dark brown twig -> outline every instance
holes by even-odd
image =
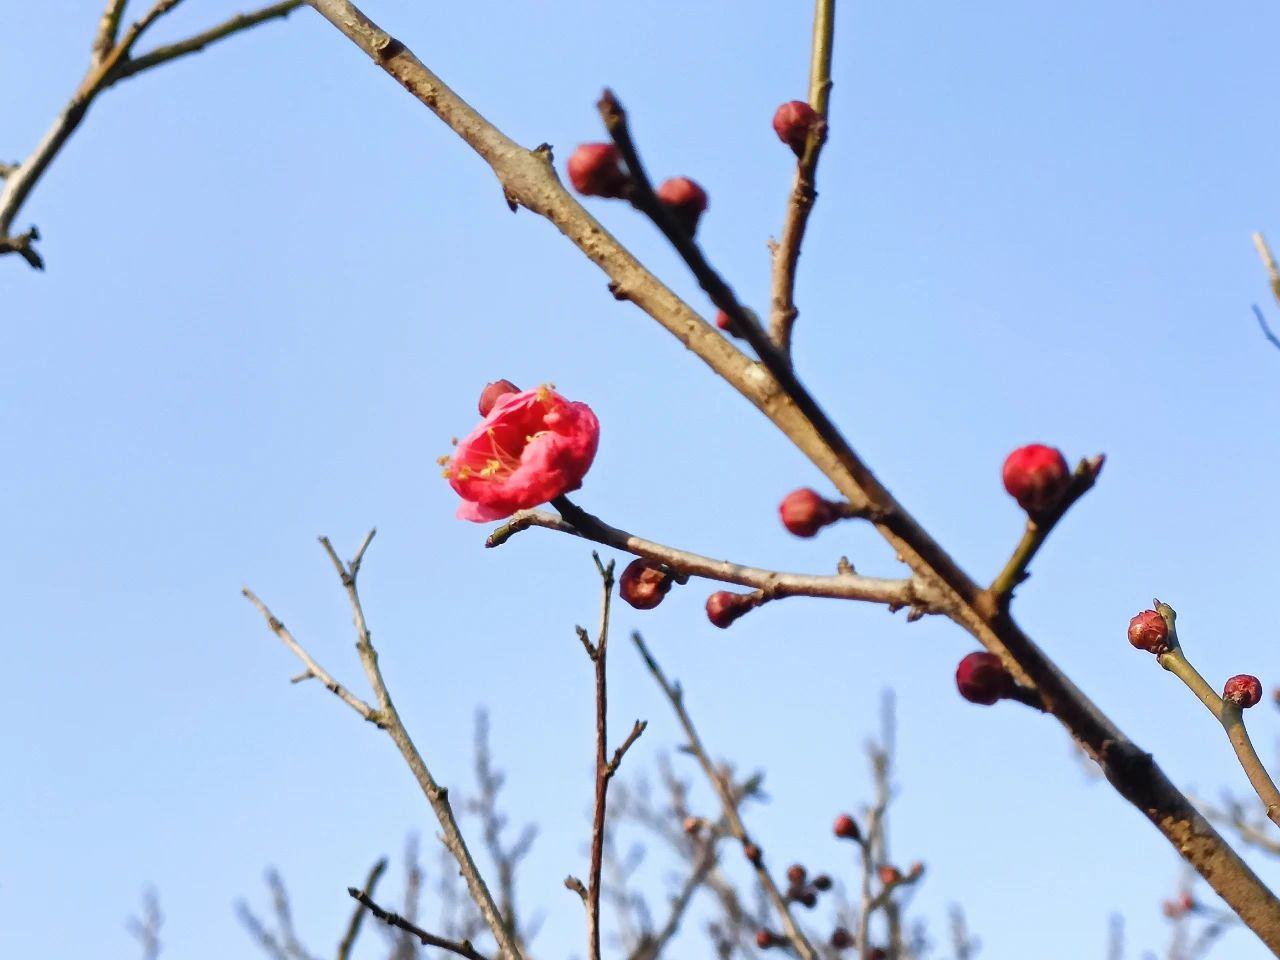
[[[432,934],[422,929],[398,914],[383,909],[366,894],[351,886],[348,890],[349,895],[365,907],[376,918],[389,925],[405,931],[418,939],[422,945],[436,947],[471,960],[489,960],[486,956],[475,949],[469,940],[455,941]]]
[[[356,907],[351,916],[346,930],[337,950],[336,960],[349,960],[353,948],[359,933],[365,912],[367,908],[361,903]],[[385,857],[378,860],[371,869],[361,891],[364,897],[368,898],[372,896],[378,882],[387,868],[388,862]]]
[[[602,584],[601,612],[596,643],[592,645],[582,629],[578,627],[578,633],[594,666],[595,686],[595,724],[596,734],[595,787],[588,882],[584,891],[580,881],[565,884],[582,896],[586,906],[589,960],[600,960],[600,913],[601,879],[605,841],[607,792],[609,784],[627,751],[643,732],[647,723],[637,720],[628,736],[609,760],[607,752],[607,657],[610,610],[615,566],[612,559],[606,566],[593,551],[593,556]]]

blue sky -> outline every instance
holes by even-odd
[[[607,295],[604,278],[541,219],[508,212],[492,174],[447,130],[314,14],[307,11],[107,92],[31,198],[17,225],[39,224],[48,272],[0,259],[4,351],[0,435],[10,459],[1,521],[8,621],[0,656],[5,855],[0,860],[0,954],[137,956],[123,923],[149,885],[161,894],[167,957],[255,956],[231,910],[240,896],[264,907],[263,869],[280,868],[311,949],[329,955],[349,912],[345,888],[416,830],[435,867],[431,815],[391,747],[317,686],[289,686],[297,666],[238,593],[250,584],[338,678],[359,687],[348,608],[315,537],[326,532],[345,555],[376,524],[362,592],[392,691],[440,781],[466,793],[474,709],[487,705],[515,819],[542,826],[522,880],[522,904],[545,917],[538,956],[582,955],[581,909],[560,880],[585,871],[592,743],[590,670],[571,627],[595,622],[598,586],[585,544],[537,530],[485,552],[485,527],[460,522],[434,459],[474,425],[476,394],[488,379],[546,382],[593,406],[603,424],[600,454],[578,502],[620,526],[691,550],[782,569],[827,571],[844,552],[865,572],[893,576],[900,568],[869,531],[849,525],[797,542],[775,522],[778,499],[821,478],[746,405],[644,315]],[[1182,787],[1210,799],[1248,787],[1214,722],[1184,689],[1123,641],[1125,622],[1156,594],[1174,605],[1191,657],[1215,685],[1238,671],[1280,682],[1273,646],[1280,355],[1262,340],[1248,308],[1258,301],[1280,322],[1248,235],[1261,228],[1280,242],[1274,52],[1280,13],[1264,3],[847,5],[838,14],[832,130],[800,276],[797,369],[888,486],[979,580],[996,571],[1019,534],[1020,516],[998,483],[1004,454],[1031,440],[1109,457],[1102,481],[1053,537],[1015,603],[1020,623]],[[989,957],[1102,955],[1109,913],[1125,915],[1132,957],[1168,939],[1158,902],[1176,886],[1180,864],[1163,838],[1079,763],[1061,728],[1014,705],[978,709],[956,697],[951,673],[973,641],[944,622],[905,623],[877,608],[791,600],[757,611],[723,633],[706,623],[697,584],[650,613],[619,611],[617,636],[638,627],[677,677],[713,753],[766,771],[771,803],[750,818],[771,859],[853,872],[829,822],[871,796],[863,750],[883,687],[898,691],[900,756],[892,849],[929,867],[914,904],[941,940],[948,903],[961,902]],[[593,104],[605,83],[626,103],[651,173],[694,176],[711,196],[699,237],[747,303],[766,303],[768,238],[780,225],[792,161],[768,125],[774,106],[806,91],[807,3],[429,5],[387,0],[366,9],[515,140],[569,151],[601,136]],[[80,79],[98,12],[98,4],[10,4],[0,45],[0,160],[24,157]],[[652,721],[624,768],[634,775],[679,743],[672,719],[634,654],[620,642],[612,659],[614,728]],[[622,206],[592,201],[591,210],[694,305],[706,303],[652,228]],[[238,9],[207,0],[188,3],[156,30],[156,40],[186,35]],[[1269,703],[1250,719],[1268,761],[1279,731]],[[1235,957],[1265,955],[1249,934],[1232,935]],[[1276,864],[1252,854],[1263,876],[1280,883]]]

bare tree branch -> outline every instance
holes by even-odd
[[[688,750],[695,757],[718,797],[731,835],[740,842],[776,912],[792,948],[802,960],[818,960],[816,952],[793,918],[789,904],[766,867],[762,850],[750,840],[739,811],[739,802],[727,778],[717,771],[699,737],[683,702],[683,693],[679,686],[669,681],[638,632],[633,634],[632,638],[646,665],[673,708],[688,740]]]
[[[339,944],[335,960],[349,960],[353,948],[359,933],[361,925],[366,909],[363,904],[358,904],[353,912],[343,937]],[[371,869],[362,888],[363,895],[371,898],[377,884],[387,867],[388,862],[385,857],[378,860]]]
[[[128,931],[140,942],[142,950],[142,960],[157,960],[161,951],[159,933],[163,923],[163,916],[161,912],[157,893],[153,890],[149,890],[144,894],[142,916],[130,918],[127,924]]]
[[[90,66],[73,95],[29,156],[6,171],[0,197],[0,255],[17,252],[34,269],[43,269],[43,261],[33,246],[40,236],[35,228],[11,235],[12,226],[30,193],[84,118],[95,99],[103,91],[120,80],[200,50],[212,43],[269,20],[284,17],[303,4],[301,0],[278,3],[251,13],[238,15],[223,23],[186,40],[160,47],[135,59],[131,54],[137,42],[154,23],[178,5],[182,0],[158,0],[117,39],[126,0],[108,0],[96,32]]]
[[[425,946],[438,947],[470,960],[489,960],[486,956],[477,951],[469,941],[457,942],[426,932],[398,914],[384,910],[365,893],[351,886],[347,892],[378,919],[394,927],[401,929],[415,937]]]
[[[312,6],[480,154],[497,175],[508,200],[547,218],[609,276],[613,293],[646,311],[760,410],[816,465],[853,508],[864,509],[882,536],[906,565],[943,595],[948,615],[1003,661],[1019,684],[1038,690],[1046,710],[1059,720],[1091,758],[1098,762],[1117,791],[1145,815],[1272,950],[1280,953],[1280,901],[1183,795],[1148,754],[1141,750],[1058,669],[1008,615],[990,612],[981,600],[984,591],[893,497],[804,388],[758,326],[745,332],[761,363],[752,362],[640,264],[559,184],[547,149],[526,150],[505,136],[430,71],[406,46],[372,22],[348,0],[309,0]],[[733,322],[747,316],[729,295]]]
[[[519,511],[492,533],[486,542],[487,547],[500,545],[516,533],[531,527],[539,527],[575,536],[665,564],[683,576],[694,576],[751,587],[763,591],[770,599],[792,596],[802,596],[853,599],[886,604],[893,609],[910,608],[938,613],[938,594],[921,578],[889,579],[860,576],[844,563],[838,575],[831,576],[785,573],[718,560],[647,540],[608,524],[574,507],[573,521],[538,510]]]
[[[356,650],[378,705],[375,710],[350,694],[338,694],[351,706],[386,732],[398,749],[435,814],[442,830],[441,840],[454,856],[468,889],[506,960],[523,960],[521,951],[510,934],[462,836],[445,788],[434,779],[399,716],[381,672],[377,651],[373,646],[357,588],[357,579],[364,556],[376,533],[373,529],[365,537],[350,562],[343,564],[327,537],[321,537],[320,542],[340,578],[352,610],[357,637]],[[326,674],[247,588],[244,593],[267,618],[269,626],[304,663],[312,674],[322,679],[336,693],[343,689]]]
[[[773,259],[769,334],[783,356],[790,356],[794,324],[798,314],[794,298],[796,271],[808,219],[817,197],[815,182],[818,160],[827,135],[836,0],[816,0],[808,101],[820,120],[809,133],[803,153],[798,160],[780,241],[771,245]]]

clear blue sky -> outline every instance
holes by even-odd
[[[469,785],[472,711],[487,705],[516,820],[542,825],[520,889],[526,913],[545,916],[538,956],[582,955],[581,909],[560,880],[585,869],[591,749],[589,668],[571,627],[595,622],[597,586],[586,545],[537,530],[485,552],[485,527],[460,522],[434,459],[474,425],[474,397],[488,379],[547,382],[594,407],[604,426],[598,460],[578,501],[618,525],[700,552],[786,569],[828,571],[842,552],[869,574],[901,569],[867,531],[849,526],[796,542],[775,521],[781,495],[822,479],[749,408],[645,316],[607,295],[604,278],[541,219],[508,212],[492,174],[445,128],[309,10],[106,93],[27,205],[20,222],[40,225],[48,272],[0,259],[0,438],[9,461],[0,521],[7,620],[0,660],[1,955],[136,957],[123,923],[149,885],[162,896],[166,956],[193,960],[256,955],[231,911],[239,896],[264,907],[263,868],[280,867],[311,949],[330,956],[349,910],[345,888],[417,830],[435,868],[431,814],[390,745],[317,686],[289,686],[297,665],[238,594],[251,584],[329,669],[360,690],[348,609],[314,537],[327,532],[346,555],[377,524],[362,591],[392,690],[439,779],[464,794]],[[1279,354],[1259,336],[1249,304],[1270,304],[1249,231],[1280,233],[1280,131],[1274,121],[1280,12],[1264,3],[845,4],[838,17],[832,132],[799,285],[798,369],[889,486],[979,579],[994,573],[1019,534],[1019,514],[998,483],[1003,455],[1030,440],[1109,457],[1102,481],[1054,537],[1016,601],[1021,623],[1179,784],[1207,798],[1248,788],[1211,717],[1123,638],[1125,622],[1155,594],[1175,605],[1193,659],[1215,684],[1240,671],[1280,683],[1269,604],[1276,586]],[[870,797],[863,751],[882,687],[896,688],[902,708],[894,854],[929,865],[914,906],[943,940],[947,904],[960,901],[989,958],[1102,956],[1110,912],[1125,915],[1132,957],[1168,938],[1158,903],[1175,889],[1180,863],[1158,832],[1079,764],[1061,728],[1014,705],[978,709],[955,696],[951,672],[973,642],[945,622],[907,624],[877,608],[799,601],[774,604],[721,633],[700,612],[709,588],[691,586],[651,613],[620,612],[617,635],[641,627],[688,697],[713,752],[767,770],[772,803],[750,819],[772,860],[852,872],[829,833],[832,816]],[[600,135],[593,103],[606,83],[625,101],[652,173],[696,177],[712,198],[700,235],[747,302],[765,304],[768,236],[779,228],[792,162],[768,126],[774,106],[806,90],[808,3],[438,4],[385,0],[367,10],[516,140],[569,150]],[[8,4],[0,40],[0,160],[25,156],[81,78],[100,3]],[[628,646],[617,644],[611,702],[620,732],[638,715],[652,724],[625,764],[633,775],[679,742],[671,717]],[[698,306],[705,303],[651,228],[623,207],[592,202],[609,227]],[[224,0],[191,0],[156,35],[183,36],[238,9]],[[1269,702],[1252,720],[1269,760],[1279,731]],[[1265,955],[1249,934],[1235,934],[1234,957]]]

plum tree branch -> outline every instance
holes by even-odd
[[[831,70],[836,0],[816,0],[815,8],[808,102],[820,119],[809,131],[803,153],[798,159],[780,240],[772,246],[772,273],[769,333],[774,343],[785,356],[790,356],[793,331],[798,312],[794,295],[797,267],[808,219],[817,198],[815,183],[819,156],[827,138],[830,93],[832,85]]]
[[[154,23],[178,5],[182,0],[158,0],[120,36],[119,29],[127,0],[108,0],[96,32],[90,66],[74,93],[28,157],[8,170],[0,194],[0,254],[15,253],[23,257],[33,269],[43,269],[44,263],[34,246],[40,235],[36,227],[17,234],[11,233],[13,223],[31,192],[82,121],[97,96],[120,80],[203,49],[210,44],[269,20],[284,17],[303,4],[303,0],[279,2],[250,13],[237,15],[221,24],[185,40],[162,46],[137,58],[131,56],[137,42]]]
[[[741,844],[776,912],[792,948],[801,960],[818,960],[816,951],[792,916],[789,903],[768,870],[761,849],[751,842],[739,810],[739,800],[729,780],[717,771],[700,739],[684,704],[682,691],[679,684],[669,681],[639,633],[632,633],[632,639],[651,674],[670,703],[687,738],[689,752],[695,757],[719,799],[729,832]]]
[[[490,960],[485,955],[476,950],[469,940],[455,941],[429,933],[398,914],[382,908],[363,891],[350,887],[347,892],[376,918],[389,925],[405,931],[418,939],[423,946],[437,947],[470,960]]]
[[[534,526],[579,537],[667,565],[681,576],[694,576],[754,588],[765,592],[772,598],[803,596],[859,600],[887,604],[891,609],[912,608],[941,613],[940,599],[927,583],[918,578],[890,579],[867,577],[847,571],[828,576],[778,572],[711,558],[647,540],[608,524],[578,509],[572,516],[576,522],[543,511],[527,510],[517,513],[494,531],[486,541],[487,546],[499,546],[518,532]]]
[[[359,713],[385,731],[401,754],[436,816],[442,830],[441,839],[456,861],[469,893],[493,935],[504,960],[522,960],[522,954],[475,863],[461,832],[448,797],[448,790],[435,780],[400,718],[380,669],[377,652],[372,643],[357,587],[357,578],[366,552],[377,531],[371,530],[365,537],[351,560],[344,564],[326,536],[319,540],[339,576],[351,606],[357,637],[357,653],[378,705],[376,709],[348,692],[325,673],[250,590],[242,591],[267,619],[269,626],[303,662],[311,674],[317,677]]]
[[[307,0],[330,23],[451,128],[490,165],[509,200],[547,219],[610,278],[612,291],[650,315],[769,418],[826,477],[852,506],[875,514],[874,526],[909,568],[942,596],[949,616],[1003,661],[1020,684],[1038,689],[1046,710],[1062,723],[1088,755],[1101,764],[1116,791],[1143,813],[1273,951],[1280,953],[1280,901],[1159,768],[1067,678],[1007,613],[991,612],[981,598],[984,591],[892,496],[794,377],[767,337],[750,341],[764,363],[754,363],[655,277],[564,189],[551,164],[548,150],[527,150],[504,135],[432,72],[401,42],[373,23],[350,0]]]

